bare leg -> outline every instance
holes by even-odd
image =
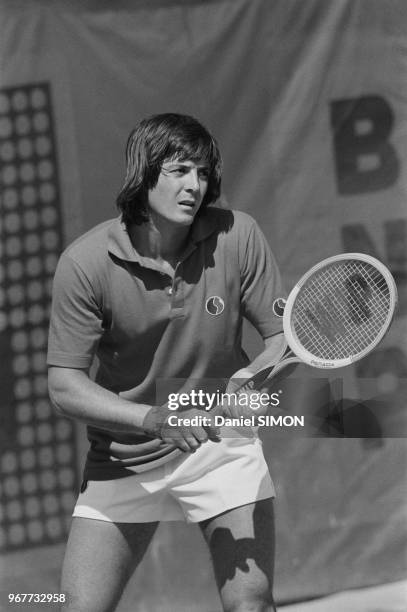
[[[201,528],[211,551],[216,580],[225,612],[275,612],[272,591],[274,564],[274,518],[272,500],[266,499],[231,510],[201,523]]]
[[[77,517],[73,520],[66,551],[62,574],[61,592],[66,593],[66,602],[62,607],[62,612],[113,612],[120,598],[128,579],[144,555],[157,527],[157,523],[113,523]]]

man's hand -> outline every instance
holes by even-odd
[[[222,414],[227,417],[232,418],[250,418],[254,415],[262,415],[266,414],[269,406],[259,401],[261,393],[257,390],[247,390],[239,392],[239,389],[244,386],[246,381],[254,376],[254,372],[248,368],[243,368],[236,372],[229,381],[226,389],[226,393],[237,395],[234,402],[231,398],[223,401],[222,408]],[[264,391],[262,394],[264,400]]]
[[[265,349],[247,366],[234,373],[227,384],[226,393],[235,393],[239,394],[239,388],[243,386],[247,380],[251,378],[262,369],[278,363],[287,348],[287,344],[282,332],[264,340],[265,344]],[[262,393],[257,390],[248,390],[240,394],[245,397],[238,398],[236,402],[223,403],[222,411],[224,415],[232,418],[249,417],[256,415],[263,415],[267,413],[269,406],[263,404],[259,397]],[[263,396],[267,390],[263,388]]]
[[[234,393],[240,387],[244,384],[247,379],[253,377],[254,373],[253,371],[247,368],[242,368],[233,374],[233,375],[229,380],[226,389],[226,393]]]
[[[252,377],[257,373],[264,369],[277,364],[283,356],[287,348],[287,343],[282,332],[264,340],[265,348],[251,363],[235,372],[231,377],[227,386],[226,392],[234,392],[239,387],[248,379]]]
[[[255,390],[248,390],[240,393],[236,392],[236,398],[234,399],[230,396],[226,399],[224,399],[220,407],[223,416],[230,418],[250,418],[254,415],[257,416],[266,414],[269,408],[269,404],[266,400],[266,393]],[[260,403],[260,396],[264,399]],[[235,392],[229,391],[230,394]]]
[[[219,428],[215,427],[208,412],[201,410],[191,409],[180,412],[176,411],[172,411],[165,407],[152,407],[144,418],[143,424],[143,428],[146,434],[154,438],[160,438],[165,442],[174,446],[185,452],[194,452],[200,445],[208,440],[219,442]]]

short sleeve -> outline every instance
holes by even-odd
[[[101,336],[103,332],[102,315],[94,288],[80,266],[68,255],[62,255],[59,261],[54,278],[48,345],[47,364],[52,365],[85,369],[91,365]]]
[[[241,256],[241,302],[244,316],[249,320],[264,338],[269,337],[283,330],[281,309],[277,307],[278,300],[286,296],[282,283],[280,273],[275,259],[263,234],[254,219]]]

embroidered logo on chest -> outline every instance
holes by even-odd
[[[206,311],[211,315],[215,316],[219,315],[224,311],[225,305],[224,301],[221,297],[217,296],[211,296],[206,300],[205,307]]]
[[[273,302],[272,309],[274,314],[278,317],[283,317],[285,307],[286,303],[286,300],[282,298],[278,298]]]

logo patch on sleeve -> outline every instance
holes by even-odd
[[[206,300],[205,307],[206,311],[211,315],[215,316],[219,315],[224,311],[225,305],[224,301],[221,297],[217,296],[211,296]]]
[[[277,298],[279,299],[274,300],[272,307],[273,313],[278,317],[283,317],[285,307],[286,303],[286,300],[282,298]]]

